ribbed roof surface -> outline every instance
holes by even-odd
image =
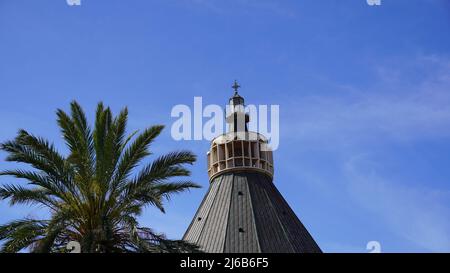
[[[237,172],[222,174],[214,179],[194,218],[185,234],[183,239],[199,245],[203,251],[210,253],[278,253],[292,253],[321,252],[319,247],[276,188],[270,177],[262,173],[254,172]]]

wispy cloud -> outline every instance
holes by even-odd
[[[450,198],[450,191],[428,188],[418,188],[406,186],[379,175],[369,159],[363,155],[352,157],[344,164],[345,180],[345,185],[351,197],[355,200],[363,207],[378,215],[397,235],[429,251],[439,252],[450,251],[450,217],[450,208],[446,206]]]
[[[327,253],[355,253],[370,252],[363,247],[365,246],[359,246],[348,244],[337,242],[328,242],[326,243],[321,245],[321,248],[326,250]]]
[[[450,60],[442,56],[422,56],[406,61],[397,60],[376,66],[373,86],[366,87],[335,85],[336,90],[343,91],[335,96],[313,96],[302,99],[300,104],[282,107],[280,112],[287,111],[286,115],[297,119],[285,119],[281,125],[281,146],[286,142],[301,143],[300,147],[315,152],[319,151],[327,157],[334,158],[336,166],[335,177],[328,183],[322,169],[309,170],[308,175],[313,181],[319,181],[317,187],[318,191],[346,196],[358,205],[361,209],[376,215],[380,220],[380,226],[396,236],[425,251],[450,251],[450,190],[446,188],[438,188],[442,181],[425,181],[421,183],[402,176],[393,177],[377,170],[387,162],[380,161],[379,153],[392,154],[388,147],[393,144],[412,144],[425,141],[438,143],[443,140],[450,138]],[[403,160],[401,154],[394,154],[393,160]],[[341,251],[355,251],[342,245]],[[414,166],[410,166],[413,172]]]
[[[435,56],[419,57],[413,66],[428,67],[432,66],[432,74],[419,76],[425,78],[419,81],[415,80],[413,75],[404,75],[406,69],[377,66],[378,77],[374,79],[374,86],[366,88],[360,88],[352,86],[334,86],[341,91],[337,96],[304,97],[301,103],[294,106],[288,106],[281,110],[291,111],[287,116],[294,116],[295,120],[288,119],[283,122],[290,126],[282,126],[282,134],[287,138],[293,138],[312,142],[322,141],[332,136],[334,141],[343,144],[351,143],[353,145],[365,141],[385,139],[403,141],[450,136],[450,61],[440,59]],[[421,71],[415,71],[417,75]]]

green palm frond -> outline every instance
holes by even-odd
[[[146,129],[145,131],[138,136],[136,138],[124,152],[119,161],[114,179],[112,185],[113,188],[118,187],[127,179],[130,173],[138,164],[142,159],[151,154],[148,150],[149,146],[153,141],[161,132],[164,126],[160,125],[156,125]]]
[[[58,206],[58,202],[50,195],[48,190],[43,188],[35,188],[31,189],[20,186],[10,185],[0,186],[0,199],[9,199],[11,205],[20,204],[36,204],[46,206],[52,210],[56,210]]]
[[[26,170],[18,170],[11,170],[0,172],[0,176],[13,176],[17,178],[28,180],[28,184],[37,186],[47,190],[53,197],[67,201],[70,196],[76,193],[74,187],[71,183],[66,183],[51,177],[41,172],[30,171]],[[69,184],[69,186],[66,185]]]
[[[11,253],[18,252],[29,246],[37,241],[39,237],[43,235],[45,231],[46,225],[45,221],[41,221],[29,219],[20,220],[11,222],[5,225],[0,226],[0,240],[6,240],[2,247],[0,251],[3,252],[7,252]]]
[[[172,241],[146,227],[139,226],[137,218],[146,206],[154,206],[164,212],[164,203],[174,194],[198,187],[195,183],[170,181],[174,178],[190,176],[190,171],[184,166],[195,163],[196,157],[189,151],[174,152],[159,157],[139,171],[136,170],[144,158],[150,155],[149,147],[164,128],[160,125],[149,127],[140,133],[136,132],[127,135],[128,109],[123,109],[115,118],[109,108],[99,103],[96,110],[94,127],[89,126],[85,113],[77,102],[71,102],[69,114],[59,108],[56,113],[58,125],[69,152],[65,157],[48,141],[20,129],[15,140],[0,143],[0,149],[8,153],[6,160],[30,165],[33,169],[23,169],[1,171],[0,176],[10,176],[27,181],[27,185],[8,184],[0,186],[0,200],[8,199],[11,205],[20,204],[38,205],[48,208],[51,214],[50,219],[44,220],[25,219],[11,222],[0,227],[1,252],[16,252],[26,249],[36,252],[65,252],[67,243],[71,241],[79,241],[83,252],[181,252],[198,251],[197,247],[182,241]]]
[[[200,188],[200,186],[190,181],[184,181],[180,182],[169,182],[159,183],[154,186],[153,185],[153,189],[156,193],[158,195],[165,198],[166,200],[170,200],[171,196],[171,195],[183,192],[192,188]]]

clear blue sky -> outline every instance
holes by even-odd
[[[140,221],[176,239],[182,236],[208,187],[205,157],[209,145],[207,141],[175,141],[170,137],[171,109],[175,104],[193,104],[193,96],[202,96],[205,104],[224,104],[232,92],[230,86],[235,78],[242,84],[241,93],[250,104],[280,104],[281,132],[280,148],[275,153],[275,183],[324,251],[366,252],[367,241],[377,240],[385,252],[450,251],[450,0],[383,0],[380,7],[369,7],[364,0],[295,0],[290,1],[264,0],[83,0],[80,7],[69,7],[64,0],[0,0],[0,141],[11,139],[20,127],[54,141],[61,151],[65,151],[55,120],[55,108],[66,109],[73,98],[82,104],[92,120],[96,102],[103,101],[117,112],[126,105],[130,111],[130,130],[161,123],[169,126],[152,148],[157,154],[187,147],[199,155],[199,160],[192,169],[192,179],[202,185],[202,189],[176,196],[168,205],[165,216],[150,207]],[[0,202],[0,223],[26,216],[38,217],[46,214],[41,209],[30,207],[9,207],[7,202]],[[0,153],[0,169],[15,168],[15,164],[3,162],[6,153]],[[10,178],[0,177],[0,183],[16,182]]]

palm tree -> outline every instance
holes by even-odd
[[[182,252],[197,251],[196,246],[182,241],[169,240],[148,228],[139,226],[137,218],[146,206],[151,205],[164,212],[164,201],[170,199],[171,195],[199,186],[189,181],[170,182],[171,178],[189,176],[191,172],[183,166],[194,163],[196,159],[195,155],[188,151],[173,152],[156,158],[153,162],[135,171],[141,161],[151,154],[148,149],[150,145],[163,129],[160,125],[149,127],[140,133],[136,132],[126,136],[126,128],[128,112],[125,108],[114,118],[109,107],[105,108],[102,102],[98,104],[94,129],[89,128],[85,114],[79,104],[73,101],[70,115],[60,109],[57,110],[57,121],[69,151],[68,156],[62,156],[49,141],[31,134],[21,129],[14,140],[0,144],[0,149],[8,153],[7,160],[31,165],[32,170],[9,170],[0,172],[2,176],[11,176],[27,180],[28,186],[9,184],[0,187],[0,199],[9,199],[10,205],[19,204],[31,204],[44,206],[49,209],[51,218],[43,220],[27,218],[11,222],[0,226],[0,241],[3,241],[2,252],[16,252],[27,249],[34,252],[64,252],[69,241],[79,242],[82,252]]]

